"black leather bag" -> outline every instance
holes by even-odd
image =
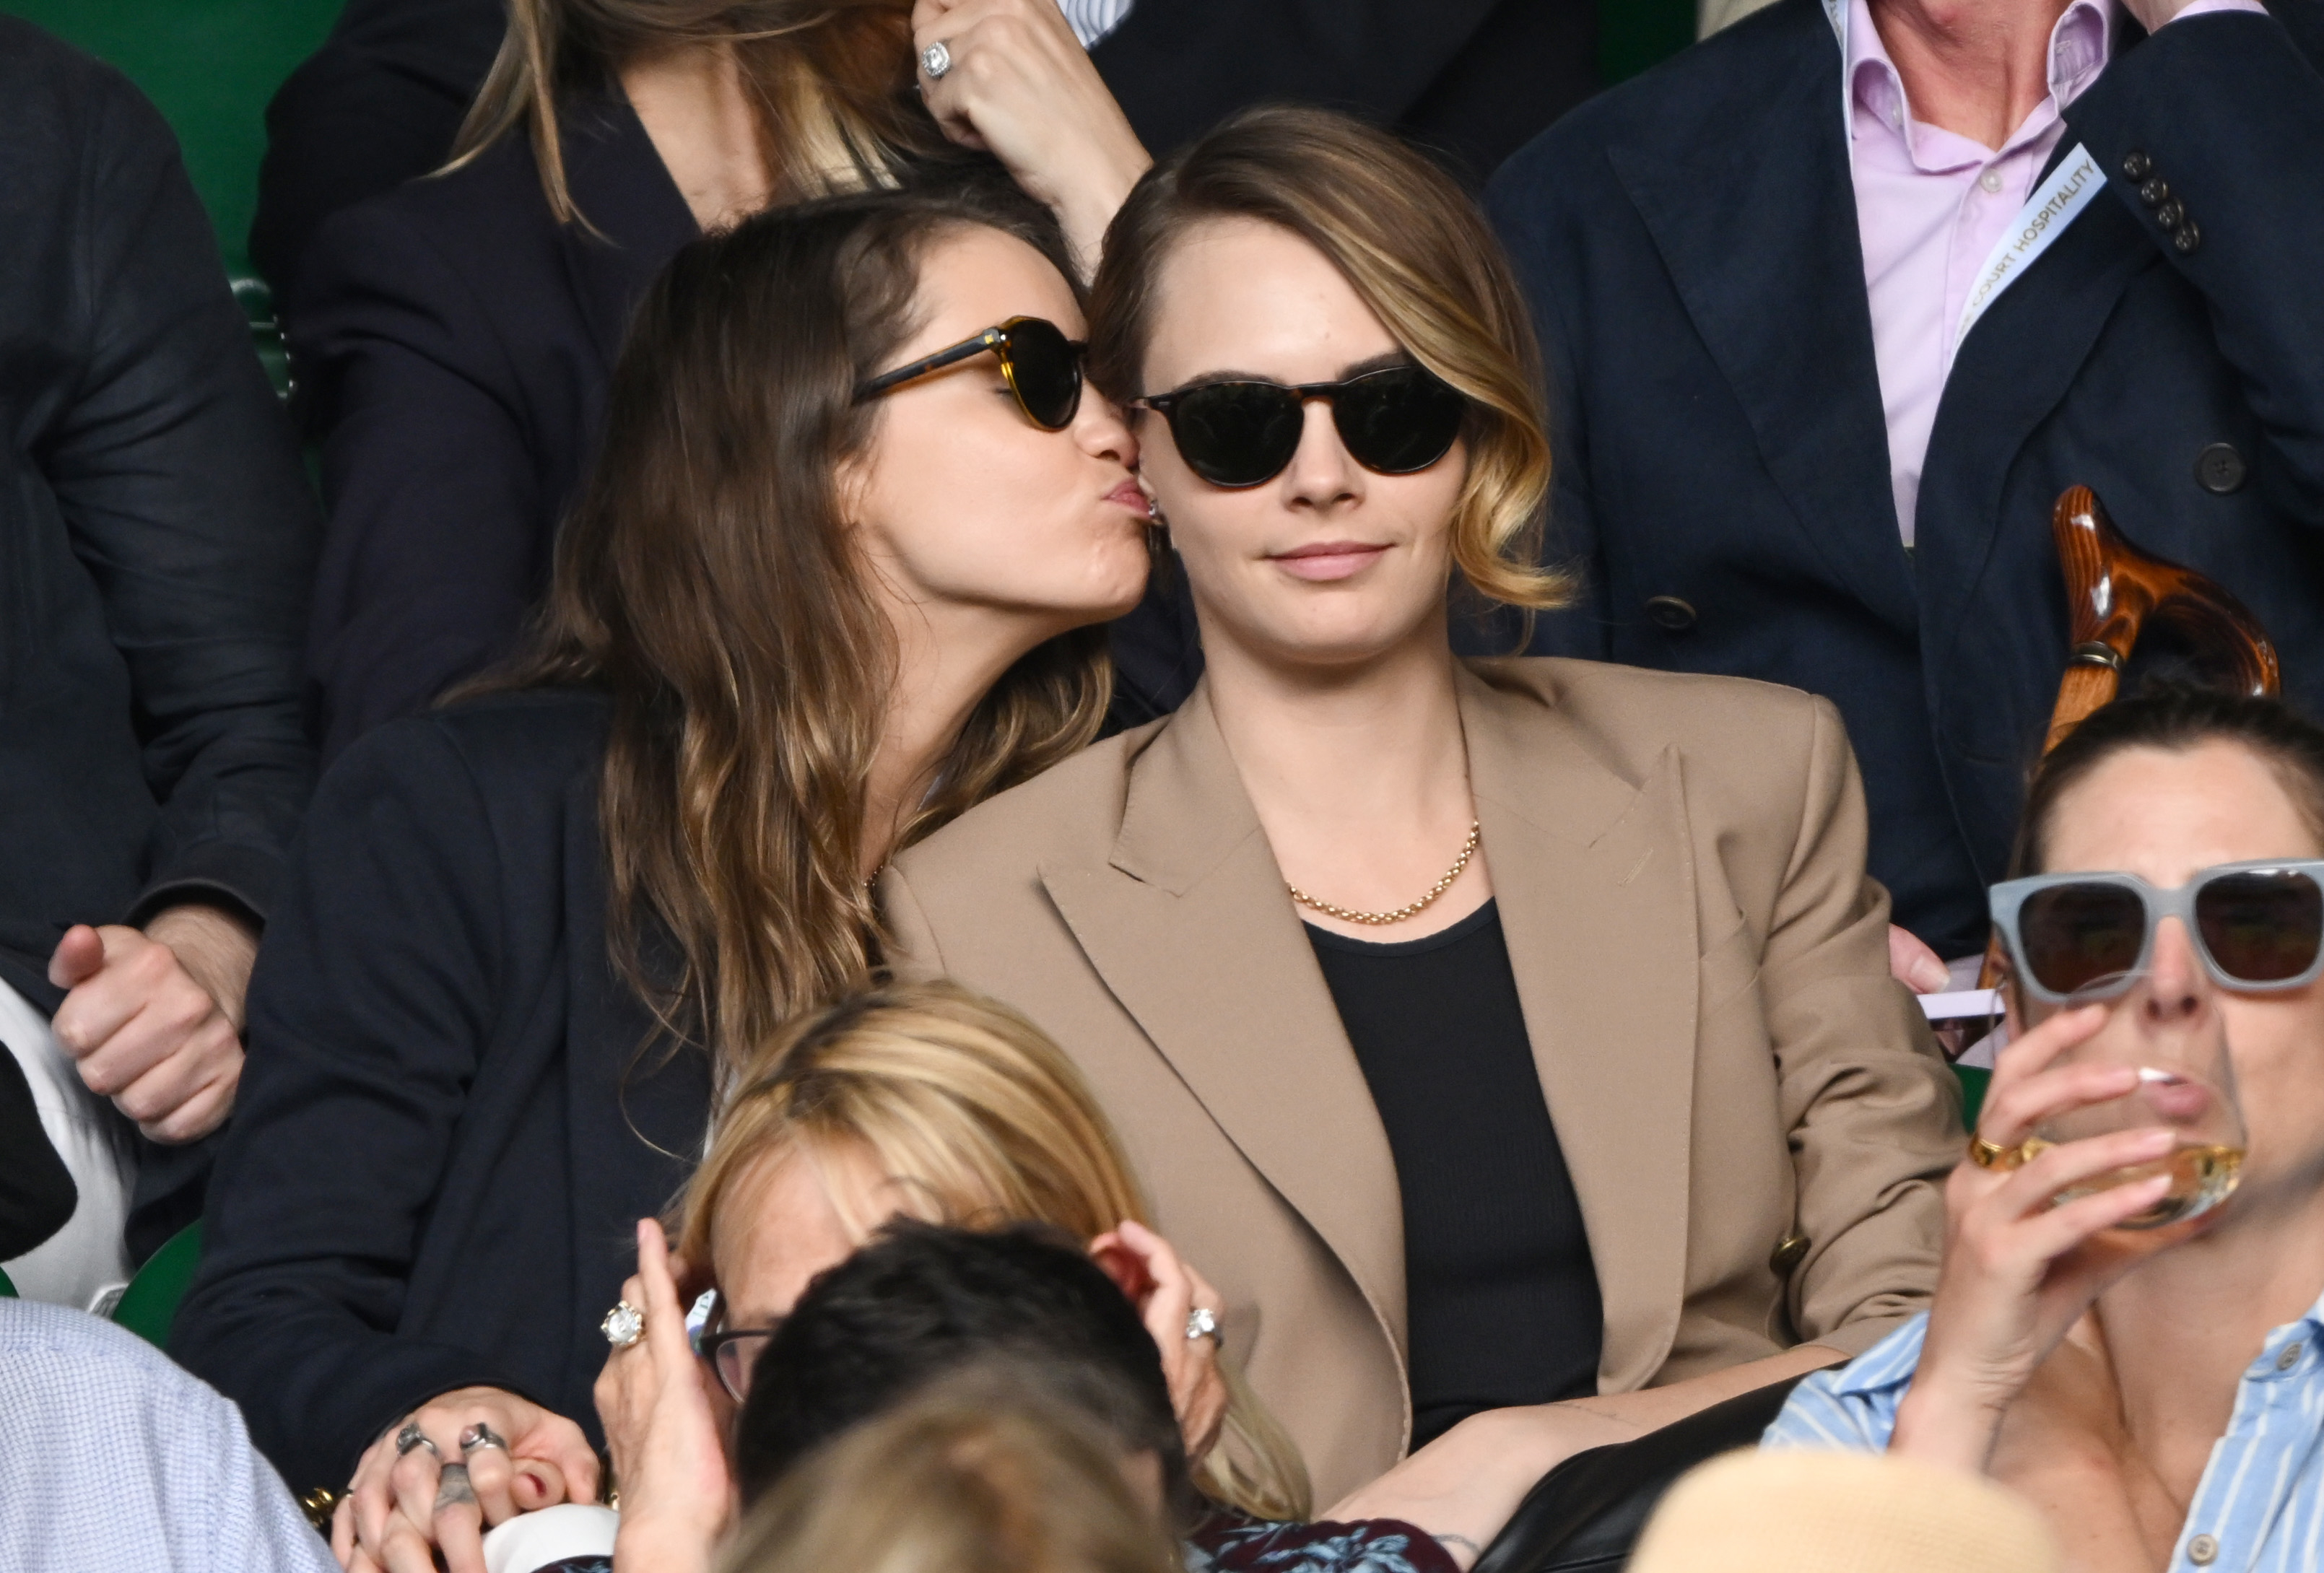
[[[1584,1450],[1554,1467],[1535,1486],[1475,1565],[1472,1573],[1614,1573],[1626,1566],[1649,1516],[1667,1489],[1689,1468],[1720,1454],[1754,1446],[1777,1415],[1799,1377],[1739,1395],[1628,1442]]]

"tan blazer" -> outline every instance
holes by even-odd
[[[1550,1113],[1577,1190],[1605,1306],[1600,1390],[1614,1394],[1705,1374],[1810,1340],[1856,1353],[1924,1303],[1936,1278],[1943,1175],[1963,1149],[1958,1092],[1911,998],[1886,970],[1886,894],[1865,877],[1866,808],[1842,726],[1829,702],[1775,685],[1555,658],[1471,663],[1458,679],[1472,787],[1518,994]],[[899,859],[881,888],[901,975],[948,974],[1024,1010],[1074,1057],[1122,1134],[1166,1232],[1222,1294],[1224,1343],[1303,1447],[1323,1504],[1397,1459],[1409,1438],[1401,1203],[1391,1154],[1369,1088],[1202,688],[1174,717],[1104,742],[976,809]]]

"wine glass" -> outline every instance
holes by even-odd
[[[2153,979],[2141,971],[2127,977],[2118,973],[2079,989],[2059,1009],[2103,1001],[2112,1007],[2098,1033],[2059,1054],[2052,1065],[2097,1064],[2135,1068],[2140,1080],[2131,1091],[2113,1099],[2065,1111],[2042,1122],[2022,1150],[2026,1160],[2050,1146],[2126,1130],[2162,1127],[2172,1131],[2177,1144],[2166,1157],[2110,1172],[2071,1186],[2053,1199],[2053,1206],[2167,1172],[2171,1187],[2154,1206],[2116,1227],[2135,1229],[2155,1228],[2198,1217],[2223,1202],[2237,1185],[2247,1140],[2222,1016],[2215,1003],[2205,998],[2191,1013],[2152,1011]]]

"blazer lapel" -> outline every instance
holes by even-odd
[[[1688,315],[1751,426],[1763,460],[1812,547],[1863,603],[1906,631],[1918,622],[1912,574],[1895,529],[1886,431],[1840,101],[1839,53],[1819,7],[1793,7],[1801,37],[1789,78],[1770,83],[1766,110],[1757,123],[1738,129],[1733,158],[1700,165],[1635,146],[1609,148],[1608,157],[1654,241]]]
[[[1462,715],[1483,842],[1528,1035],[1555,1129],[1579,1197],[1604,1304],[1601,1389],[1616,1393],[1640,1387],[1664,1362],[1676,1334],[1684,1292],[1700,948],[1693,871],[1678,754],[1665,750],[1641,780],[1630,780],[1592,755],[1578,729],[1529,689],[1492,687],[1488,663],[1462,677]]]
[[[609,370],[616,358],[635,307],[659,270],[683,245],[700,235],[698,225],[633,109],[617,97],[589,101],[560,118],[560,134],[569,192],[582,217],[558,230],[558,243],[595,346]]]
[[[1929,446],[1932,462],[1923,481],[1916,546],[1928,606],[1925,628],[1944,633],[1923,639],[1932,682],[1960,640],[1978,635],[1967,608],[2000,536],[2004,495],[2012,465],[2038,426],[2060,406],[2133,278],[2161,259],[2139,224],[2110,192],[2101,192],[2015,283],[1997,299],[1962,342],[1940,400]],[[2052,170],[2078,141],[2070,127],[2050,161]],[[2048,516],[2013,521],[2010,528],[2048,531]]]
[[[1406,1310],[1399,1191],[1385,1130],[1267,841],[1200,687],[1131,766],[1121,830],[1105,866],[1043,866],[1039,876],[1091,963],[1235,1146],[1316,1232],[1351,1273],[1402,1359]]]

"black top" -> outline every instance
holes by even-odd
[[[165,122],[122,75],[18,20],[0,21],[0,978],[45,1013],[61,1002],[45,970],[51,951],[71,924],[140,923],[161,907],[193,897],[264,915],[312,782],[313,758],[300,716],[300,649],[318,521],[289,425],[267,383],[218,262],[216,243]],[[208,1148],[143,1145],[130,1234],[132,1254],[143,1256],[176,1227]]]
[[[1895,920],[1951,956],[1982,948],[1989,929],[1983,886],[2004,876],[2026,775],[2049,722],[2069,647],[2068,604],[2048,520],[2065,487],[2090,485],[2131,541],[2216,577],[2263,620],[2281,657],[2285,695],[2313,713],[2324,696],[2324,290],[2316,286],[2324,231],[2324,8],[2312,0],[2270,0],[2271,14],[2184,17],[2144,40],[2126,19],[2117,57],[2070,107],[2056,156],[2086,145],[2107,184],[1962,342],[1937,411],[1918,492],[1915,551],[1901,550],[1833,35],[1817,0],[1782,0],[1571,114],[1508,161],[1488,198],[1544,340],[1555,462],[1550,558],[1585,566],[1586,596],[1540,619],[1531,652],[1757,678],[1820,692],[1839,706],[1865,779],[1871,874],[1893,894]]]
[[[1379,944],[1307,927],[1317,958],[1383,1121],[1397,1169],[1403,1209],[1413,1444],[1416,1449],[1469,1415],[1492,1408],[1551,1402],[1594,1394],[1602,1338],[1602,1305],[1580,1206],[1542,1090],[1495,902],[1449,928],[1417,941]]]
[[[634,1266],[634,1220],[659,1212],[690,1173],[706,1123],[711,1082],[704,1056],[651,1053],[652,1018],[609,963],[598,797],[607,704],[586,693],[549,693],[483,700],[387,725],[358,743],[324,777],[251,984],[248,1062],[210,1191],[200,1272],[175,1321],[171,1352],[241,1405],[254,1440],[296,1491],[344,1485],[361,1449],[404,1412],[439,1392],[480,1384],[522,1393],[599,1433],[590,1391],[607,1353],[596,1325]]]

